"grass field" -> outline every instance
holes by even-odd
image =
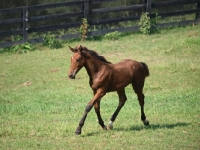
[[[56,50],[49,50],[45,48],[41,51],[36,51],[25,54],[18,54],[0,53],[0,150],[9,149],[13,150],[22,149],[98,149],[117,149],[158,150],[162,149],[179,150],[196,150],[200,149],[200,45],[200,26],[190,26],[178,28],[161,30],[161,33],[152,35],[144,35],[136,33],[132,33],[125,36],[120,36],[118,40],[113,41],[105,40],[94,40],[82,42],[66,42],[63,48]],[[92,91],[89,86],[87,72],[83,69],[78,73],[75,80],[70,80],[67,75],[70,63],[70,58],[72,54],[68,48],[68,45],[74,47],[80,43],[90,49],[96,50],[100,54],[104,56],[110,61],[114,63],[126,58],[142,61],[149,65],[150,75],[146,80],[144,89],[145,99],[145,110],[147,118],[150,122],[150,126],[144,126],[140,119],[140,108],[136,96],[132,90],[131,86],[126,87],[126,92],[128,100],[116,119],[113,130],[104,131],[99,126],[94,109],[89,113],[80,136],[75,135],[74,133],[79,121],[83,114],[86,104],[92,97]],[[118,104],[118,98],[116,93],[109,93],[101,100],[101,111],[102,117],[106,124],[116,108]]]

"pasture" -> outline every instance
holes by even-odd
[[[135,149],[139,150],[166,149],[174,150],[177,149],[194,150],[200,149],[200,77],[200,34],[199,30],[200,26],[190,26],[170,29],[163,29],[160,33],[151,35],[144,35],[136,33],[132,33],[122,36],[117,40],[93,39],[89,41],[82,42],[76,41],[66,42],[63,48],[55,50],[50,50],[46,48],[36,51],[23,54],[0,53],[0,149],[96,149]],[[84,68],[78,73],[75,80],[68,79],[68,71],[72,54],[67,45],[74,47],[80,43],[90,49],[95,50],[109,61],[115,63],[127,58],[145,62],[149,67],[150,75],[146,80],[144,88],[145,100],[145,112],[147,117],[150,122],[150,126],[144,126],[140,119],[140,107],[131,86],[126,87],[126,93],[128,100],[120,112],[114,124],[113,130],[103,131],[97,121],[97,117],[93,109],[89,113],[82,130],[82,134],[78,136],[74,134],[79,121],[83,114],[85,107],[93,95],[88,83],[88,76]],[[115,110],[118,104],[118,97],[116,93],[108,93],[101,101],[101,115],[106,125],[108,124],[111,116]]]

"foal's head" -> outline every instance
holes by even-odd
[[[87,49],[86,48],[81,46],[81,45],[79,46],[74,47],[76,48],[71,48],[69,45],[69,49],[74,53],[72,57],[71,58],[71,64],[68,76],[70,77],[68,78],[75,79],[75,76],[78,72],[85,64],[85,57],[83,56],[84,54],[83,55],[83,50]]]

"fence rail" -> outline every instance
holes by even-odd
[[[105,8],[92,9],[91,5],[98,4],[108,2],[112,2],[115,0],[103,0],[99,1],[85,0],[73,0],[75,1],[50,4],[18,7],[16,8],[0,9],[0,15],[13,14],[20,14],[21,17],[16,18],[12,18],[0,20],[0,27],[2,26],[14,24],[20,24],[21,27],[18,29],[14,29],[7,31],[0,31],[0,37],[5,39],[10,36],[14,36],[18,35],[22,36],[22,40],[18,41],[0,42],[0,47],[6,47],[24,43],[27,42],[34,43],[38,43],[42,42],[42,38],[29,38],[28,36],[30,33],[37,32],[54,31],[60,29],[68,29],[76,27],[80,27],[82,23],[80,18],[80,21],[74,21],[70,23],[57,24],[51,25],[46,25],[31,27],[27,26],[31,23],[44,21],[49,20],[66,19],[66,18],[70,19],[74,17],[87,18],[89,25],[101,25],[106,24],[117,23],[127,21],[139,20],[141,15],[136,15],[114,18],[108,18],[100,19],[102,18],[93,19],[89,19],[99,14],[104,14],[112,12],[112,13],[126,11],[141,11],[139,12],[145,11],[150,13],[150,17],[155,17],[156,13],[151,13],[153,9],[171,6],[176,6],[180,5],[181,6],[191,4],[196,4],[196,8],[189,10],[181,10],[173,12],[158,12],[158,15],[163,18],[173,16],[189,14],[196,14],[196,16],[193,20],[177,22],[167,23],[163,24],[159,24],[159,27],[163,27],[179,25],[186,25],[194,23],[199,23],[200,5],[200,0],[179,0],[160,2],[156,2],[152,3],[151,0],[144,0],[144,4],[140,4],[134,5]],[[70,7],[73,6],[79,6],[80,10],[73,12],[69,12],[56,14],[35,16],[29,15],[31,11],[43,10],[52,8],[63,7]],[[109,32],[115,31],[124,32],[135,31],[139,30],[139,26],[135,26],[131,27],[127,27],[114,29],[101,30],[97,31],[91,31],[87,33],[87,36],[96,36],[103,35]],[[60,36],[61,39],[65,39],[76,38],[80,37],[79,33],[74,33],[76,34],[72,34],[64,35]]]

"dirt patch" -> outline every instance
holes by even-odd
[[[200,34],[196,32],[192,31],[188,33],[188,37],[195,37],[200,36]]]
[[[29,81],[28,81],[24,83],[23,82],[23,86],[29,86],[33,83]]]
[[[51,72],[56,72],[60,70],[59,68],[54,68],[49,71]]]

